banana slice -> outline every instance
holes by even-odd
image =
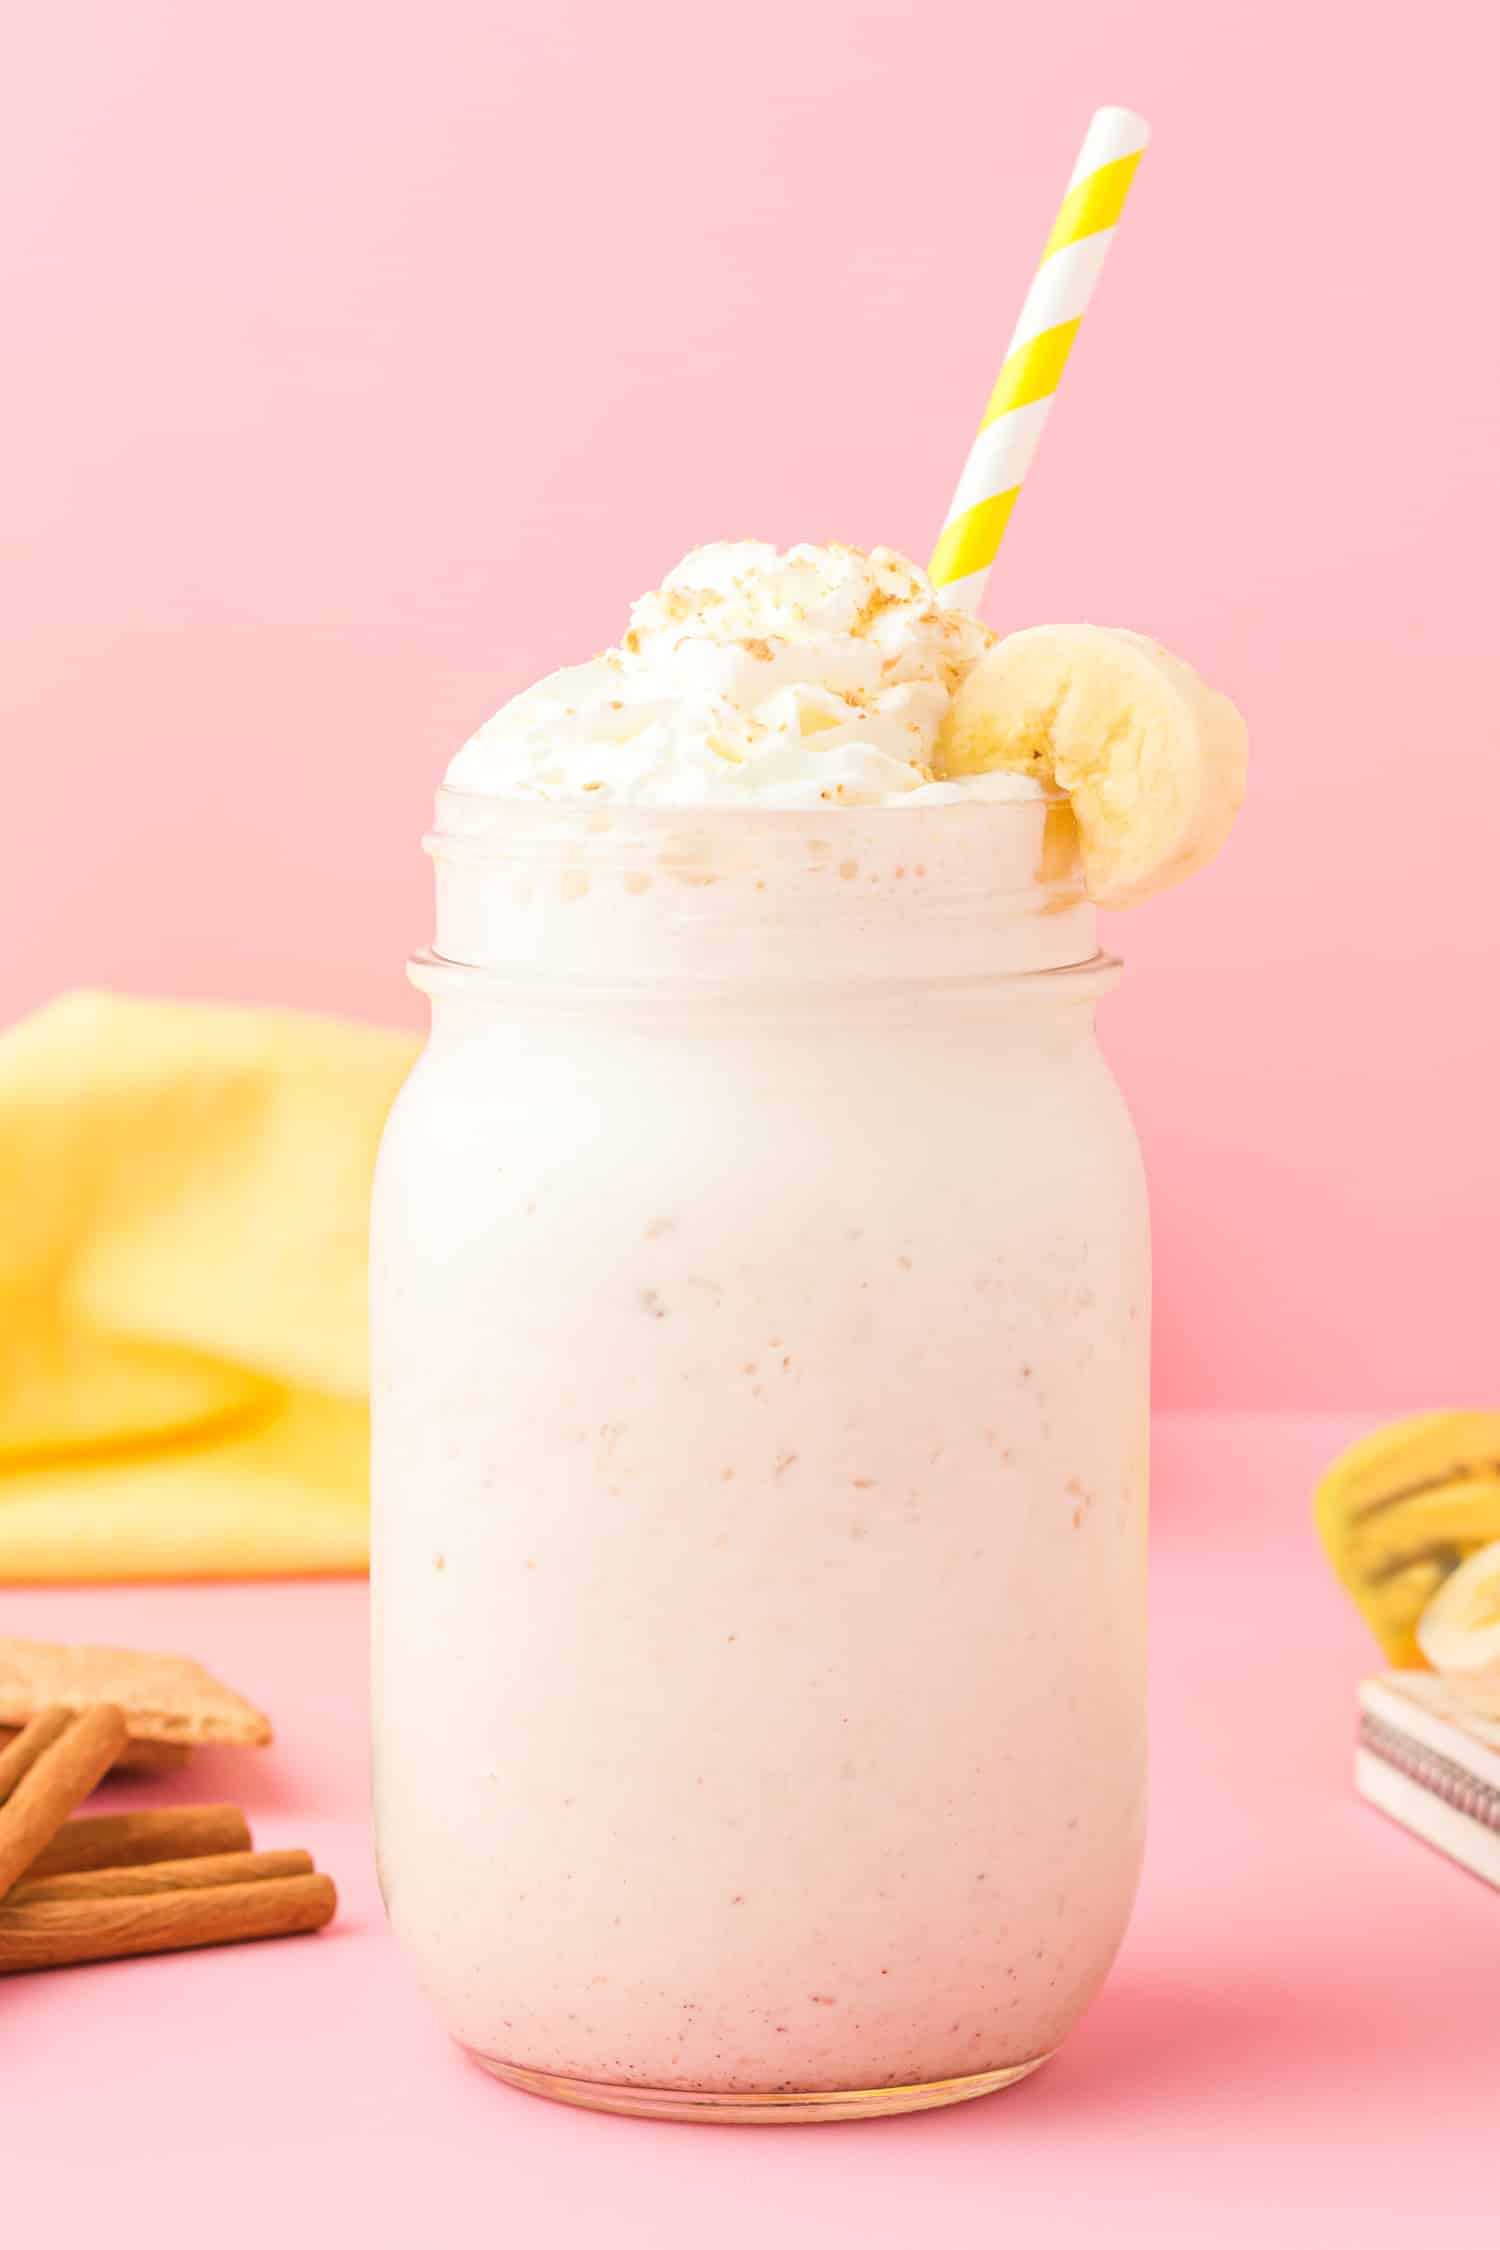
[[[1468,1556],[1500,1539],[1500,1412],[1436,1411],[1403,1420],[1368,1433],[1337,1458],[1320,1479],[1314,1501],[1315,1521],[1332,1566],[1365,1617],[1391,1664],[1419,1668],[1425,1661],[1417,1623]]]
[[[1499,1539],[1473,1553],[1446,1580],[1425,1609],[1416,1628],[1417,1643],[1429,1664],[1459,1687],[1500,1691],[1500,1543]]]
[[[1246,724],[1229,699],[1209,689],[1187,665],[1147,638],[1121,629],[1072,625],[1033,627],[1008,636],[974,665],[949,707],[933,760],[941,779],[1003,769],[1022,772],[1062,788],[1073,801],[1088,892],[1103,907],[1126,907],[1179,880],[1207,862],[1225,841],[1244,796],[1248,751]]]

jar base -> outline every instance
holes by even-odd
[[[655,2120],[725,2124],[792,2124],[847,2121],[895,2116],[969,2101],[1006,2088],[1038,2069],[1050,2056],[1044,2055],[987,2072],[927,2083],[827,2092],[733,2092],[668,2089],[593,2081],[524,2068],[468,2049],[474,2060],[485,2070],[517,2090],[565,2104]]]

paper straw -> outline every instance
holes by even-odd
[[[978,432],[961,475],[929,568],[942,607],[976,610],[1083,317],[1095,288],[1150,129],[1129,110],[1109,107],[1094,114]]]

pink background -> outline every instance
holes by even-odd
[[[266,0],[251,11],[180,0],[53,0],[13,25],[0,190],[7,345],[0,662],[6,800],[0,1016],[75,981],[292,1002],[418,1022],[399,962],[428,927],[420,831],[445,755],[508,691],[618,634],[626,599],[704,536],[881,538],[925,555],[1091,105],[1133,103],[1158,133],[990,597],[997,623],[1083,615],[1153,629],[1243,701],[1258,755],[1243,832],[1214,875],[1115,930],[1132,968],[1107,1032],[1143,1126],[1157,1197],[1163,1402],[1384,1407],[1489,1395],[1494,1370],[1495,986],[1500,937],[1490,880],[1500,793],[1493,682],[1497,319],[1480,157],[1491,135],[1495,33],[1473,0],[1430,0],[1414,22],[1339,0],[1077,0],[1058,8],[787,0],[722,10],[695,0],[431,0],[420,9]]]

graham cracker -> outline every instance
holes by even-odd
[[[267,1717],[192,1659],[170,1655],[24,1640],[0,1640],[0,1727],[20,1727],[39,1710],[54,1704],[76,1709],[112,1702],[124,1713],[131,1741],[187,1746],[209,1743],[257,1746],[271,1742],[273,1730]]]

